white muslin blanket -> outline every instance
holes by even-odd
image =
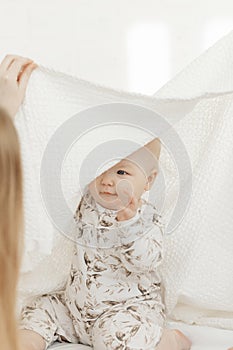
[[[127,126],[119,119],[119,124],[99,126],[87,122],[92,114],[94,122],[96,112],[116,110],[118,105],[107,105],[111,103],[129,104],[128,108],[134,111],[133,106],[143,114],[144,109],[161,114],[161,119],[173,125],[157,132],[164,146],[160,157],[160,174],[155,185],[158,204],[167,222],[175,215],[183,220],[173,221],[173,231],[168,229],[165,241],[165,259],[161,271],[165,288],[165,301],[168,313],[172,319],[203,325],[209,325],[233,330],[233,177],[233,140],[233,32],[231,32],[193,62],[154,95],[148,96],[119,91],[101,86],[40,67],[32,74],[24,103],[16,118],[16,124],[20,137],[24,172],[25,244],[25,251],[19,288],[19,299],[21,304],[26,302],[27,298],[61,289],[64,285],[69,270],[73,246],[72,241],[62,234],[51,219],[44,201],[44,190],[50,186],[53,191],[56,182],[55,173],[51,168],[51,174],[46,174],[47,187],[43,187],[43,177],[41,171],[44,156],[49,154],[47,162],[56,160],[63,151],[63,142],[67,135],[63,125],[79,112],[79,123],[75,124],[74,134],[81,135],[80,139],[70,145],[69,151],[64,156],[62,171],[60,175],[61,187],[71,211],[77,203],[79,189],[78,185],[79,175],[85,175],[82,183],[88,182],[94,173],[85,163],[90,154],[90,162],[96,158],[92,151],[99,145],[110,145],[112,140],[125,139],[125,150],[119,149],[119,157],[129,153],[152,138],[154,130],[149,131],[149,123],[145,122],[145,129],[137,124],[137,117],[132,124],[132,112]],[[56,194],[51,191],[51,195],[56,203]],[[166,189],[161,194],[160,186]],[[53,139],[57,141],[50,148]],[[131,140],[132,144],[128,145],[126,140]],[[60,211],[61,222],[64,214]],[[117,146],[114,154],[117,157]]]

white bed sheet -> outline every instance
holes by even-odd
[[[192,342],[191,350],[227,350],[231,346],[233,346],[233,331],[221,329],[210,327],[201,326],[189,325],[182,323],[177,323],[173,322],[169,324],[169,327],[179,329],[185,333],[189,338]],[[58,343],[53,345],[50,349],[56,350],[91,350],[91,348],[86,346],[80,345],[63,345]]]

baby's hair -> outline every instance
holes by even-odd
[[[160,154],[161,146],[160,139],[156,138],[139,149],[127,157],[126,159],[131,161],[138,165],[143,171],[147,177],[151,175],[150,174],[154,172],[158,173],[159,169],[159,165],[158,161]]]
[[[161,150],[161,142],[159,138],[155,138],[144,146],[145,147],[152,152],[152,153],[157,159],[158,160],[160,156]]]

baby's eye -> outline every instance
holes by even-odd
[[[122,175],[127,175],[129,174],[125,171],[123,170],[119,170],[118,169],[117,174]]]

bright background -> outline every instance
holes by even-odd
[[[174,76],[191,61],[220,38],[233,29],[233,0],[227,0],[83,0],[0,0],[0,60],[8,53],[14,53],[32,58],[38,63],[91,81],[120,89],[152,94]]]

